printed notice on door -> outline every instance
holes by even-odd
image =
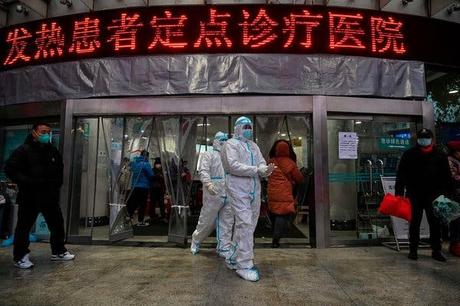
[[[339,132],[338,146],[339,154],[339,159],[357,159],[358,141],[358,137],[356,133],[354,132]]]

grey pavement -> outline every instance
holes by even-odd
[[[11,249],[0,249],[0,305],[224,305],[442,305],[460,305],[460,259],[449,256],[447,263],[439,263],[431,259],[429,250],[420,250],[418,262],[411,261],[406,258],[407,252],[398,253],[384,247],[365,247],[318,249],[298,248],[274,249],[256,249],[256,263],[261,273],[261,280],[254,284],[238,278],[234,272],[226,268],[222,260],[216,257],[213,249],[204,249],[200,254],[192,256],[187,249],[114,246],[90,246],[70,245],[69,248],[78,255],[74,262],[49,262],[49,245],[42,243],[36,243],[31,246],[31,260],[36,264],[32,270],[18,270],[12,266]]]

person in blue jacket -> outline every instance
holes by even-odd
[[[128,217],[131,221],[135,212],[138,208],[138,226],[146,226],[150,225],[146,222],[144,222],[145,210],[150,187],[154,174],[151,166],[149,162],[149,154],[147,150],[142,150],[140,156],[135,157],[131,163],[130,167],[132,172],[132,191],[128,199],[127,205]]]

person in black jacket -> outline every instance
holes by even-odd
[[[16,149],[11,155],[5,164],[5,172],[10,179],[18,185],[19,191],[16,202],[19,204],[17,224],[15,230],[13,256],[16,267],[24,269],[33,267],[33,263],[29,259],[29,233],[40,212],[42,213],[49,229],[52,255],[50,260],[59,261],[65,261],[74,259],[75,255],[71,254],[64,246],[65,237],[63,216],[59,204],[59,192],[63,179],[63,164],[61,155],[51,143],[50,133],[51,129],[47,123],[38,123],[33,126],[32,133],[26,138],[25,143]]]
[[[397,173],[395,189],[396,196],[403,196],[406,188],[406,196],[410,199],[412,206],[412,221],[409,228],[409,234],[410,250],[408,258],[414,260],[418,260],[417,251],[420,238],[420,226],[424,209],[425,211],[430,231],[430,240],[432,251],[432,258],[439,261],[447,261],[441,251],[441,229],[440,222],[433,213],[433,206],[432,202],[440,195],[450,196],[452,189],[452,184],[449,166],[447,158],[443,153],[436,150],[433,141],[433,133],[427,129],[421,129],[417,134],[417,145],[404,152],[400,161]]]
[[[160,210],[160,218],[163,223],[168,223],[165,212],[164,198],[166,190],[166,187],[164,179],[160,157],[156,157],[153,168],[154,176],[152,180],[150,191],[150,196],[151,204],[150,217],[152,221],[157,217],[154,209],[158,206]]]

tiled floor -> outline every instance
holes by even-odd
[[[441,305],[460,305],[460,258],[448,257],[448,263],[438,263],[431,259],[429,250],[421,250],[417,262],[409,261],[404,251],[399,253],[383,247],[336,248],[326,249],[291,248],[287,249],[256,249],[256,263],[261,273],[261,280],[255,284],[239,279],[233,271],[228,270],[212,249],[204,249],[199,255],[191,256],[188,249],[111,246],[69,246],[78,255],[74,262],[60,263],[50,262],[48,245],[43,243],[32,244],[31,260],[37,265],[30,271],[18,270],[12,266],[11,249],[0,249],[0,305],[224,305]]]

